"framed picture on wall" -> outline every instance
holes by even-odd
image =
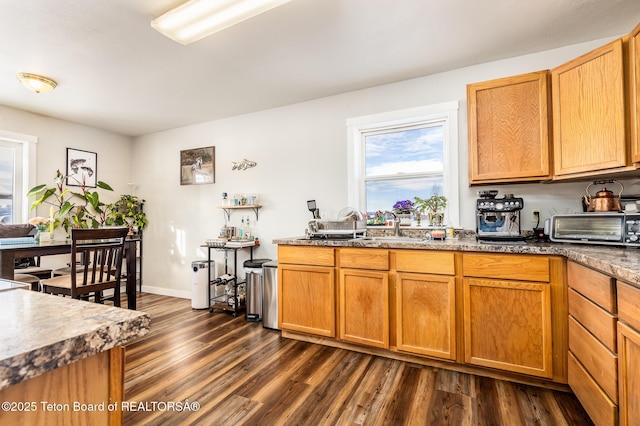
[[[215,147],[208,147],[185,150],[180,151],[180,185],[207,184],[215,183]]]
[[[67,153],[66,184],[69,186],[84,186],[92,188],[96,188],[97,176],[97,153],[70,148],[67,148]]]

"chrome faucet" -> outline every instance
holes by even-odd
[[[400,222],[396,215],[393,211],[384,211],[383,214],[385,216],[385,220],[387,215],[387,214],[391,214],[394,220],[394,236],[398,237],[399,235],[400,237],[400,230],[399,226]]]

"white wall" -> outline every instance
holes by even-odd
[[[311,216],[306,207],[307,199],[315,199],[320,209],[334,215],[349,203],[347,192],[347,135],[345,124],[347,118],[456,100],[460,101],[459,130],[459,162],[461,193],[461,225],[467,229],[475,229],[474,217],[476,192],[483,187],[468,187],[466,84],[511,75],[552,68],[604,44],[608,39],[486,64],[283,107],[143,136],[135,139],[133,148],[135,192],[146,200],[145,209],[149,217],[149,226],[145,234],[145,289],[189,298],[191,278],[191,260],[206,258],[206,251],[201,246],[207,238],[215,238],[224,224],[223,213],[218,208],[222,192],[256,192],[263,206],[258,223],[250,211],[232,213],[231,225],[239,225],[241,216],[250,214],[256,234],[263,243],[255,250],[254,257],[276,259],[277,247],[270,242],[275,238],[302,235]],[[501,192],[524,197],[527,211],[533,207],[541,209],[543,219],[554,213],[578,211],[586,183],[506,185],[498,188]],[[211,146],[216,148],[215,184],[184,186],[179,185],[179,150]],[[257,161],[257,167],[244,171],[231,171],[232,162],[244,159]],[[625,193],[638,193],[637,180],[626,183],[632,187]],[[523,228],[533,226],[523,221]],[[220,252],[214,252],[215,257],[220,258]]]
[[[129,137],[62,120],[52,118],[0,105],[0,129],[6,131],[38,137],[35,167],[35,185],[42,184],[53,185],[53,180],[59,168],[62,173],[66,173],[66,148],[73,148],[97,153],[97,179],[112,185],[114,192],[100,191],[101,199],[108,203],[114,201],[122,194],[129,193],[130,187],[127,183],[131,181],[131,149],[132,139]],[[48,256],[43,259],[43,265],[52,266],[64,265],[68,259],[60,256]],[[40,216],[49,217],[49,206],[43,206],[29,212],[29,217]],[[57,230],[56,235],[65,235],[61,230]],[[32,203],[34,199],[29,199],[28,204]]]

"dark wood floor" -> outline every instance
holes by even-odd
[[[151,333],[127,346],[125,385],[125,399],[139,410],[124,412],[125,425],[165,425],[188,424],[225,425],[491,425],[587,425],[592,424],[573,394],[553,391],[412,364],[349,351],[281,338],[279,332],[262,328],[262,324],[246,322],[242,316],[233,319],[229,314],[192,310],[188,300],[142,293],[138,300],[138,309],[148,312],[152,319]],[[198,411],[172,410],[171,404],[186,401],[200,405]]]

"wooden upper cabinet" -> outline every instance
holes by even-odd
[[[629,87],[630,109],[631,148],[632,160],[635,163],[640,163],[640,24],[630,33],[629,48],[630,83]]]
[[[479,83],[467,85],[469,160],[469,184],[540,180],[550,179],[549,116],[549,71],[541,71]]]
[[[628,156],[625,114],[626,106],[624,60],[622,39],[618,39],[552,70],[553,129],[554,151],[554,177],[559,178],[566,177],[585,176],[621,170],[628,165]]]

